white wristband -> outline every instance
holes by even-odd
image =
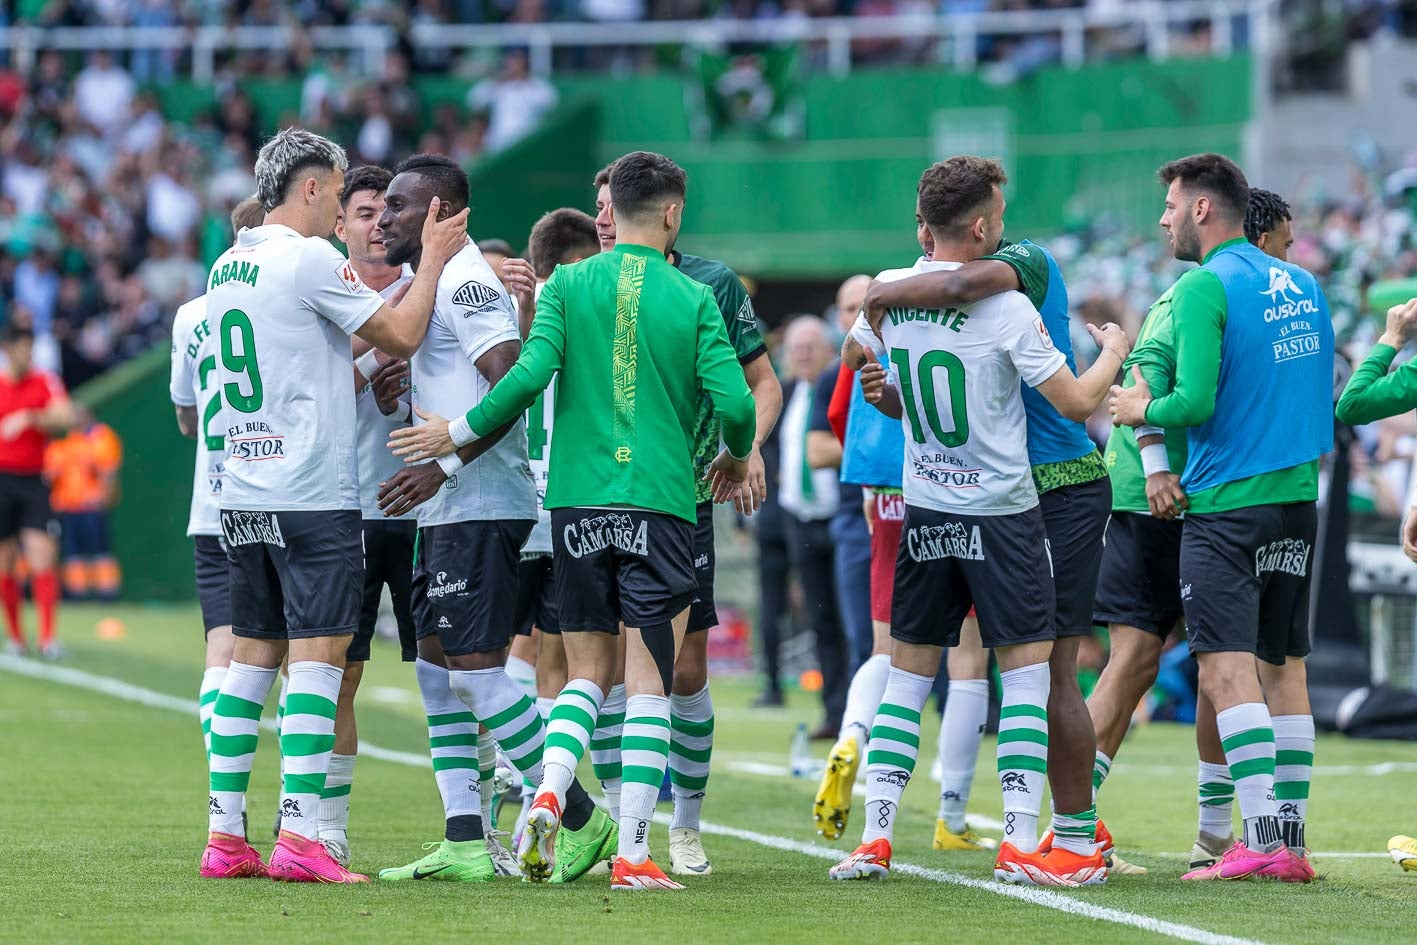
[[[459,447],[467,445],[479,438],[472,430],[466,419],[466,415],[460,415],[449,421],[448,433],[455,445]]]
[[[465,465],[461,459],[456,453],[438,457],[436,461],[438,465],[446,475],[450,478]]]
[[[371,380],[379,365],[377,358],[377,349],[371,349],[354,361],[355,367],[366,380]]]
[[[1169,457],[1164,443],[1158,443],[1140,448],[1140,452],[1145,476],[1149,477],[1157,473],[1168,473],[1172,471],[1169,464]]]
[[[1149,436],[1160,436],[1164,437],[1165,433],[1164,428],[1152,425],[1143,424],[1134,428],[1135,432],[1135,436],[1138,441]]]

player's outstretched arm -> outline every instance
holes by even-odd
[[[956,270],[938,270],[888,282],[874,281],[869,287],[863,307],[872,329],[878,331],[887,308],[925,308],[962,307],[1003,292],[1022,288],[1014,266],[997,259],[975,259]]]
[[[403,299],[396,307],[385,303],[356,331],[357,336],[390,355],[401,358],[411,357],[421,344],[426,334],[435,301],[437,283],[445,264],[465,246],[468,240],[466,229],[468,216],[467,208],[442,220],[437,220],[440,204],[438,197],[433,197],[424,223],[422,237],[423,250],[419,268]]]
[[[1405,363],[1392,374],[1388,374],[1393,359],[1417,331],[1417,298],[1388,309],[1386,329],[1375,346],[1349,380],[1336,406],[1336,418],[1343,423],[1353,425],[1364,424],[1405,412],[1417,405],[1417,364],[1411,361]]]
[[[756,444],[757,410],[752,394],[728,337],[723,319],[710,291],[705,286],[697,315],[696,373],[711,399],[721,422],[725,448],[710,465],[705,478],[712,484],[714,502],[732,501],[738,497],[749,473],[749,463]]]
[[[1110,388],[1130,349],[1130,345],[1122,328],[1112,323],[1108,323],[1099,328],[1088,324],[1089,332],[1102,349],[1093,365],[1080,376],[1074,376],[1066,363],[1046,380],[1035,387],[1065,418],[1079,422],[1085,421],[1106,398]]]

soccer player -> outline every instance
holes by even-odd
[[[520,550],[536,521],[535,496],[522,423],[505,423],[479,446],[480,461],[464,469],[456,455],[402,471],[385,482],[402,484],[383,496],[384,510],[398,515],[409,508],[406,501],[390,506],[389,496],[404,497],[414,483],[436,484],[435,494],[417,506],[418,535],[412,582],[421,680],[441,675],[435,670],[444,663],[447,685],[463,707],[457,712],[435,711],[429,695],[447,693],[436,682],[424,696],[430,718],[430,746],[435,749],[443,742],[431,732],[440,716],[471,714],[483,725],[524,777],[539,778],[545,728],[532,700],[505,672],[507,649],[513,634],[513,607]],[[509,297],[475,245],[468,244],[443,267],[427,335],[410,359],[414,411],[420,416],[430,412],[449,413],[467,403],[477,403],[505,374],[522,350],[516,316]],[[417,154],[400,164],[384,195],[384,208],[378,220],[387,264],[421,270],[428,255],[419,233],[432,205],[446,216],[462,211],[469,203],[468,175],[452,160],[439,155]],[[445,837],[435,850],[407,866],[380,871],[381,880],[426,879],[468,882],[490,880],[497,873],[490,853],[484,812],[493,785],[482,782],[481,764],[456,773],[467,784],[462,793],[468,812],[445,800]]]
[[[549,479],[550,446],[553,432],[557,382],[555,378],[526,412],[530,462],[536,486],[538,521],[524,547],[519,568],[514,627],[521,633],[539,632],[535,674],[537,706],[544,719],[549,719],[551,708],[567,681],[567,663],[556,606],[551,515],[544,505]],[[527,329],[533,323],[536,299],[558,266],[573,264],[600,252],[593,219],[579,209],[563,208],[546,213],[531,229],[529,249],[535,282],[532,294],[518,298],[518,314]],[[612,821],[608,831],[565,828],[557,832],[553,884],[570,881],[612,856],[619,840]],[[529,784],[515,834],[519,834],[529,812],[536,784]]]
[[[560,370],[550,477],[545,506],[551,509],[558,608],[571,678],[552,709],[544,772],[520,848],[524,872],[534,882],[548,878],[554,863],[553,841],[562,820],[571,818],[575,767],[584,753],[615,670],[617,627],[625,625],[626,718],[622,743],[624,774],[618,852],[612,866],[612,889],[682,889],[649,860],[648,830],[672,745],[669,696],[676,657],[698,583],[694,570],[695,472],[691,456],[700,382],[713,398],[728,448],[709,464],[716,500],[735,498],[748,476],[755,429],[755,407],[710,290],[679,273],[665,258],[681,225],[686,179],[680,167],[661,155],[635,151],[615,163],[610,184],[618,241],[614,250],[557,270],[544,287],[523,356],[503,380],[469,415],[397,432],[410,459],[444,454],[460,443],[473,443],[526,410]]]
[[[1082,640],[1092,634],[1092,608],[1111,498],[1106,466],[1080,419],[1065,417],[1036,390],[1024,388],[1023,399],[1027,421],[1029,459],[1050,548],[1057,634],[1050,660],[1052,678],[1049,693],[1049,779],[1057,805],[1065,811],[1092,807],[1091,781],[1074,766],[1073,758],[1094,756],[1095,740],[1090,717],[1077,680],[1077,655]],[[966,305],[1005,291],[1021,291],[1039,313],[1050,336],[1074,372],[1067,289],[1057,264],[1042,246],[1026,241],[1016,243],[1001,240],[990,254],[952,271],[935,271],[902,279],[878,280],[869,291],[866,304],[868,320],[877,321],[886,307],[934,308]],[[942,807],[958,828],[963,822],[963,804],[944,795],[961,793],[973,775],[973,755],[951,759],[953,777],[942,783]],[[957,655],[964,678],[982,679],[987,666],[977,650]],[[965,690],[978,712],[979,701],[987,698],[987,689],[976,682]],[[1106,858],[1111,856],[1111,837],[1099,822],[1097,834]],[[1030,852],[1033,837],[1014,838],[1014,847]],[[1041,847],[1046,850],[1052,838],[1044,836]]]
[[[24,554],[38,617],[39,654],[50,660],[62,655],[54,637],[59,587],[57,573],[57,527],[49,504],[49,490],[42,477],[45,450],[51,437],[64,434],[75,422],[74,409],[59,377],[33,367],[33,331],[11,322],[0,339],[6,362],[0,373],[0,603],[4,609],[12,654],[23,655],[28,651],[20,620],[21,589],[14,575],[18,554]]]
[[[221,390],[215,379],[218,350],[206,318],[205,295],[179,306],[173,321],[173,342],[169,391],[181,434],[197,441],[187,535],[193,539],[196,585],[205,635],[205,668],[199,688],[199,716],[205,749],[209,755],[212,712],[234,648],[227,556],[221,530],[220,509],[225,451]],[[233,233],[261,225],[264,214],[259,199],[253,196],[239,202],[230,215]]]
[[[367,882],[337,863],[318,841],[318,808],[334,743],[334,720],[347,649],[357,628],[363,569],[355,437],[355,405],[349,335],[353,333],[390,354],[407,357],[424,338],[442,265],[466,243],[466,211],[440,220],[435,206],[426,217],[424,266],[396,309],[363,284],[349,262],[326,241],[337,221],[348,158],[338,145],[303,129],[287,128],[262,145],[255,168],[264,225],[243,230],[212,267],[206,299],[207,320],[219,351],[214,381],[221,387],[227,451],[221,499],[221,520],[229,561],[234,652],[214,707],[211,731],[209,841],[199,870],[204,877],[227,878],[262,876],[297,882]],[[281,832],[268,868],[242,835],[242,811],[257,742],[261,707],[288,652],[289,662],[288,706],[279,732],[284,763]]]
[[[1110,657],[1088,702],[1098,740],[1093,779],[1095,793],[1100,790],[1128,731],[1134,710],[1156,679],[1164,643],[1182,617],[1179,566],[1183,512],[1188,502],[1174,470],[1184,470],[1187,454],[1186,431],[1114,426],[1104,451],[1113,487],[1113,502],[1093,619],[1109,627]],[[1233,845],[1232,814],[1234,787],[1216,725],[1214,708],[1202,692],[1198,697],[1196,727],[1198,755],[1198,825],[1189,865],[1194,870],[1212,865]],[[1139,368],[1155,395],[1170,392],[1176,351],[1171,304],[1171,289],[1152,304],[1124,369],[1122,387],[1133,385],[1132,368]],[[1288,206],[1277,194],[1251,187],[1244,228],[1247,240],[1276,258],[1285,259],[1292,239]],[[1275,718],[1276,738],[1303,741],[1307,727],[1307,745],[1285,743],[1286,761],[1313,757],[1312,717]],[[1295,774],[1293,786],[1276,775],[1276,796],[1291,792],[1304,797],[1291,799],[1295,816],[1307,804],[1308,766],[1287,763],[1281,771]],[[1143,869],[1113,858],[1118,871],[1142,873]]]
[[[1106,866],[1094,843],[1096,816],[1088,797],[1073,808],[1055,791],[1054,846],[1035,853],[1041,797],[1049,754],[1049,658],[1057,632],[1047,535],[1030,466],[1021,381],[1038,389],[1065,418],[1083,420],[1097,407],[1126,353],[1126,338],[1114,324],[1092,332],[1104,350],[1088,373],[1076,378],[1032,305],[1023,294],[1011,290],[965,307],[889,309],[878,340],[863,313],[852,333],[855,341],[878,356],[888,353],[898,387],[882,397],[882,368],[873,362],[863,367],[869,394],[891,415],[903,414],[907,452],[903,478],[906,507],[893,599],[891,671],[867,748],[866,826],[860,847],[828,873],[834,879],[871,878],[889,873],[893,822],[918,754],[920,716],[945,646],[955,645],[970,604],[976,606],[983,644],[997,650],[1003,690],[997,765],[1004,799],[1006,841],[1001,845],[994,874],[1006,882],[1046,885],[1081,885],[1105,882]],[[1003,226],[1003,170],[996,162],[962,155],[934,165],[921,176],[916,209],[932,234],[935,266],[957,266],[997,249]],[[1088,756],[1053,759],[1068,778],[1087,768]]]
[[[843,345],[842,371],[849,401],[844,418],[842,480],[866,486],[866,517],[870,526],[869,581],[873,639],[869,658],[856,670],[848,689],[841,734],[831,751],[813,807],[814,823],[819,833],[830,840],[842,835],[848,818],[857,771],[890,671],[890,627],[895,569],[905,508],[902,487],[904,435],[900,424],[866,404],[852,367],[861,358],[859,345],[848,339]],[[977,623],[972,613],[962,623],[960,643],[948,651],[949,686],[938,744],[942,786],[941,801],[932,842],[933,849],[984,850],[998,845],[967,827],[965,813],[988,709],[987,652],[980,643]],[[933,245],[929,229],[917,213],[917,239],[924,253],[911,269],[890,271],[880,278],[902,278],[936,268],[931,261]],[[846,579],[860,580],[859,573]]]
[[[1177,363],[1171,392],[1155,399],[1141,370],[1133,368],[1133,387],[1114,387],[1111,408],[1116,424],[1187,429],[1188,455],[1180,483],[1188,502],[1180,549],[1181,595],[1191,649],[1199,663],[1200,687],[1217,711],[1217,725],[1244,822],[1244,836],[1214,865],[1187,872],[1183,880],[1228,880],[1255,876],[1305,883],[1315,876],[1301,849],[1288,846],[1276,802],[1276,726],[1272,718],[1310,714],[1302,659],[1309,651],[1308,616],[1309,568],[1317,526],[1318,459],[1332,448],[1333,333],[1324,295],[1310,272],[1266,254],[1244,238],[1250,187],[1239,167],[1221,155],[1199,154],[1168,163],[1158,173],[1168,190],[1161,225],[1169,231],[1176,258],[1203,264],[1180,278],[1170,294]]]
[[[700,589],[691,606],[684,645],[676,663],[671,698],[671,748],[669,770],[674,807],[670,828],[670,872],[682,875],[708,875],[712,869],[701,842],[700,815],[707,789],[713,740],[714,716],[707,675],[707,632],[719,623],[714,602],[715,549],[711,493],[704,474],[721,448],[721,425],[708,392],[700,389],[694,439],[693,461],[696,483],[695,567]],[[752,302],[739,276],[721,262],[681,253],[672,239],[665,250],[668,261],[684,275],[710,288],[756,406],[756,433],[749,461],[749,477],[736,503],[739,512],[749,516],[761,505],[766,488],[766,471],[760,449],[779,418],[783,401],[782,390],[758,327]],[[614,246],[617,236],[609,180],[614,164],[597,173],[596,228],[603,252]],[[617,692],[607,699],[610,717],[599,726],[594,740],[604,745],[616,741]],[[619,762],[612,751],[603,751],[596,776],[613,783]]]
[[[358,738],[354,701],[370,654],[383,590],[388,587],[399,632],[403,660],[412,662],[416,656],[410,604],[410,586],[415,525],[410,518],[386,519],[377,508],[379,483],[400,470],[403,464],[387,450],[388,432],[409,422],[410,408],[407,399],[407,362],[371,350],[363,361],[370,373],[356,394],[356,446],[365,564],[358,628],[350,643],[337,704],[334,747],[319,808],[319,839],[339,865],[349,866],[348,818]],[[384,167],[368,164],[346,174],[335,234],[348,248],[350,265],[362,282],[387,301],[412,278],[412,273],[387,263],[377,221],[383,207],[383,194],[392,176]]]

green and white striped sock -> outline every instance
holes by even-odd
[[[289,683],[287,666],[279,675],[279,691],[275,719],[275,726],[277,738],[277,745],[279,748],[279,737],[282,731],[283,721],[286,710]],[[282,790],[284,786],[285,762],[283,753],[279,753],[278,758],[278,767],[279,783]]]
[[[1277,816],[1277,806],[1274,793],[1275,758],[1276,752],[1274,733],[1267,706],[1263,703],[1244,703],[1217,713],[1217,725],[1244,822],[1244,842],[1249,849],[1261,853],[1273,852],[1282,842]]]
[[[343,674],[342,668],[318,661],[300,661],[289,664],[289,685],[280,738],[285,774],[281,799],[282,829],[312,840],[318,839],[319,805],[334,744],[334,726],[339,690]]]
[[[599,712],[590,747],[594,775],[601,785],[611,817],[618,822],[622,784],[621,740],[625,718],[626,697],[624,684],[615,684],[610,689]]]
[[[435,778],[443,804],[446,819],[481,814],[481,789],[478,752],[478,724],[475,716],[450,689],[447,669],[419,658],[415,664],[415,672],[427,719],[430,750]]]
[[[227,672],[227,667],[221,666],[206,667],[203,674],[199,691],[199,717],[206,754],[209,760],[211,752],[211,722],[217,698],[219,694],[222,682]]]
[[[1052,819],[1055,846],[1063,848],[1082,856],[1089,856],[1096,851],[1096,833],[1097,817],[1095,805],[1081,812],[1070,814],[1054,813]]]
[[[318,833],[321,840],[333,839],[346,843],[354,765],[357,755],[332,753],[329,760],[324,786],[318,806]]]
[[[278,671],[232,661],[214,704],[211,726],[209,825],[211,831],[237,836],[243,836],[242,812],[258,740],[259,723],[264,703],[275,681]]]
[[[575,776],[575,771],[591,739],[605,694],[599,687],[588,679],[574,678],[569,680],[553,706],[548,725],[542,762],[543,776],[537,793],[551,791],[563,809],[566,802],[566,792]]]
[[[1312,715],[1273,716],[1273,727],[1276,745],[1275,794],[1281,831],[1285,844],[1299,852],[1306,848],[1305,825],[1314,757],[1315,731]]]
[[[1222,839],[1230,836],[1233,830],[1233,805],[1235,790],[1228,765],[1201,761],[1198,765],[1198,832]]]
[[[880,705],[874,718],[866,751],[866,778],[865,825],[861,842],[868,843],[877,839],[892,840],[894,822],[904,790],[912,775],[919,754],[921,713],[932,689],[933,677],[917,675],[892,666],[889,672]]]
[[[642,863],[649,857],[648,838],[658,793],[666,772],[670,748],[670,699],[656,695],[637,695],[628,698],[621,746],[623,783],[618,854],[634,864]]]
[[[1047,662],[1020,667],[1001,673],[1002,690],[997,752],[997,769],[1004,801],[1005,839],[1023,853],[1034,852],[1038,842],[1038,822],[1047,769],[1048,725],[1046,708],[1050,689],[1050,671]]]
[[[485,726],[515,768],[525,776],[539,782],[546,730],[545,724],[534,702],[502,667],[468,671],[450,670],[449,677],[452,688]]]
[[[707,684],[698,692],[690,696],[670,695],[670,750],[668,766],[673,802],[673,814],[670,829],[699,829],[701,811],[710,770],[714,725],[714,714],[709,689]]]
[[[1112,765],[1112,758],[1099,749],[1095,754],[1092,781],[1092,791],[1094,803],[1098,792],[1108,776]]]

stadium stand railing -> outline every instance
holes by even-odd
[[[1171,55],[1176,33],[1203,26],[1207,53],[1222,56],[1241,46],[1261,52],[1272,48],[1278,25],[1278,0],[1141,0],[1113,6],[955,14],[904,13],[888,16],[752,19],[714,19],[621,23],[569,22],[482,24],[414,24],[406,35],[415,47],[466,50],[526,47],[533,71],[546,76],[556,67],[557,50],[593,47],[650,47],[673,45],[718,49],[734,44],[814,44],[824,47],[826,70],[841,75],[853,69],[853,46],[870,41],[935,42],[934,60],[963,71],[976,68],[981,39],[1015,40],[1040,36],[1055,38],[1059,60],[1068,67],[1089,61],[1095,37],[1120,30],[1132,32],[1149,59],[1163,59]],[[366,24],[341,27],[137,27],[115,28],[81,27],[41,28],[17,26],[0,29],[0,45],[10,49],[20,70],[26,72],[40,50],[190,50],[190,73],[197,81],[211,81],[222,51],[289,48],[298,33],[318,51],[357,53],[362,71],[376,72],[385,54],[397,48],[399,33],[390,26]]]

